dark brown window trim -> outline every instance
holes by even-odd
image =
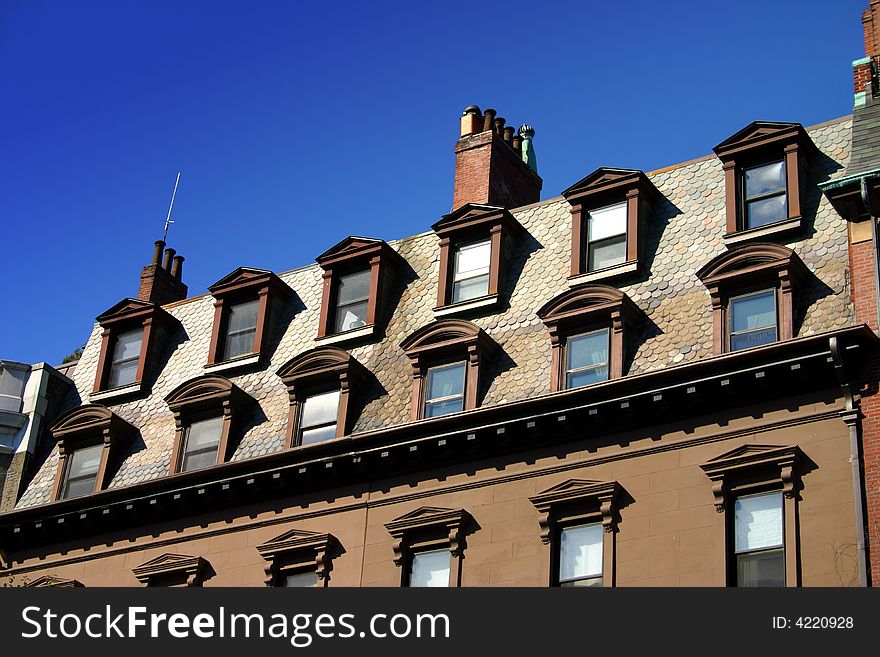
[[[572,219],[570,281],[574,284],[623,276],[640,274],[644,265],[645,232],[652,207],[660,197],[659,192],[643,171],[601,167],[564,191],[562,195],[571,206]],[[626,260],[622,264],[593,271],[588,270],[586,249],[587,229],[587,216],[590,211],[623,202],[627,204]]]
[[[587,285],[564,292],[545,304],[537,313],[549,330],[551,341],[551,392],[565,389],[565,350],[568,337],[604,327],[610,330],[609,351],[609,380],[624,376],[625,330],[640,320],[642,312],[621,290],[603,285]]]
[[[148,587],[161,586],[172,586],[201,587],[203,582],[211,573],[211,567],[207,560],[200,556],[192,556],[167,553],[148,561],[132,569],[133,573],[140,583]]]
[[[551,586],[558,585],[559,542],[560,530],[567,526],[601,522],[603,529],[603,587],[612,587],[615,583],[615,539],[619,506],[623,489],[616,481],[604,482],[590,480],[570,479],[529,498],[540,514],[539,519],[541,543],[547,547],[544,556],[547,576],[546,585]]]
[[[136,299],[126,298],[97,317],[96,320],[103,329],[100,353],[94,387],[89,399],[96,401],[112,397],[137,394],[146,392],[147,375],[163,343],[162,336],[168,335],[178,323],[176,319],[156,304]],[[134,383],[112,389],[108,388],[112,358],[117,336],[139,328],[143,330],[140,354]]]
[[[464,410],[470,410],[478,407],[478,399],[481,363],[496,353],[499,348],[496,342],[479,327],[465,320],[454,319],[438,320],[418,330],[412,334],[401,343],[401,347],[411,360],[413,384],[411,420],[423,419],[425,378],[429,367],[459,361],[466,362]]]
[[[447,548],[451,554],[449,587],[457,587],[461,586],[461,561],[465,547],[465,527],[472,519],[466,510],[425,506],[403,515],[384,525],[394,539],[393,548],[395,565],[401,568],[401,586],[408,586],[413,555],[418,552]]]
[[[464,312],[495,306],[498,302],[511,251],[516,238],[524,229],[506,208],[472,203],[466,203],[434,224],[432,228],[440,240],[440,257],[437,304],[434,310],[447,314],[460,310]],[[458,246],[482,239],[490,241],[490,258],[488,291],[485,296],[452,304],[452,283],[455,250]]]
[[[733,550],[732,521],[730,503],[738,496],[764,492],[781,491],[783,496],[786,586],[800,586],[799,567],[798,499],[800,485],[799,466],[806,459],[798,446],[783,446],[747,444],[713,458],[700,467],[711,481],[717,515],[715,526],[716,544],[725,548],[718,552],[717,573],[725,579],[718,584],[724,586],[735,582],[731,575]]]
[[[318,329],[318,341],[323,342],[365,339],[374,336],[377,330],[377,323],[383,308],[389,297],[387,291],[394,274],[400,270],[404,259],[383,240],[349,236],[315,259],[323,271],[322,303]],[[335,332],[333,324],[335,316],[337,288],[340,276],[364,270],[370,270],[369,298],[365,326],[342,332]]]
[[[712,301],[714,354],[721,354],[729,351],[727,326],[729,301],[731,297],[763,289],[772,289],[776,290],[777,310],[777,333],[779,342],[794,338],[794,298],[799,284],[809,275],[809,271],[796,253],[788,248],[777,244],[756,242],[734,246],[709,262],[696,273],[709,292]]]
[[[335,347],[319,347],[296,356],[278,370],[277,374],[282,380],[287,388],[289,399],[289,408],[285,447],[290,448],[296,445],[302,403],[305,397],[316,392],[338,389],[340,393],[337,420],[337,439],[347,434],[353,422],[350,413],[352,388],[356,392],[366,379],[368,374],[365,368],[347,352]]]
[[[801,124],[754,121],[718,145],[713,149],[722,163],[725,179],[726,229],[725,239],[730,243],[751,239],[760,239],[769,235],[803,228],[801,180],[807,170],[809,156],[817,149]],[[788,216],[785,221],[749,229],[744,225],[743,173],[746,169],[776,161],[783,161],[785,166]]]
[[[134,427],[104,406],[93,404],[88,404],[76,408],[64,415],[53,424],[50,430],[58,446],[59,459],[52,491],[52,500],[59,500],[68,464],[66,459],[78,448],[103,444],[102,454],[96,479],[94,492],[103,491],[110,480],[109,464],[113,462],[120,447],[129,441],[137,431]]]
[[[229,460],[230,439],[237,430],[241,416],[249,410],[256,402],[253,398],[223,376],[210,374],[201,376],[181,384],[164,398],[174,416],[176,429],[175,438],[169,469],[170,475],[179,472],[187,427],[194,421],[211,417],[223,417],[220,442],[217,454],[217,464],[223,463]]]
[[[332,558],[339,549],[340,545],[338,541],[332,534],[293,529],[259,545],[256,549],[268,563],[264,570],[266,575],[266,586],[271,587],[282,586],[284,576],[300,572],[315,572],[320,586],[327,586],[332,565]]]
[[[268,338],[273,306],[286,302],[293,294],[293,290],[271,271],[242,267],[235,270],[208,288],[214,299],[214,319],[206,369],[219,369],[224,365],[240,364],[242,366],[255,365],[267,357]],[[237,303],[255,300],[259,301],[253,353],[223,362],[225,326],[230,308]]]

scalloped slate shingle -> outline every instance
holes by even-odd
[[[694,272],[725,248],[721,235],[725,232],[724,183],[720,161],[710,156],[649,175],[663,196],[651,216],[647,233],[646,280],[620,286],[650,319],[640,331],[628,338],[630,373],[645,372],[712,355],[711,309],[708,295]],[[546,330],[535,313],[542,304],[566,288],[570,254],[570,216],[567,202],[557,197],[512,212],[527,231],[517,244],[504,288],[509,291],[509,304],[500,312],[472,319],[500,344],[504,352],[485,372],[482,406],[494,405],[548,393],[551,351]],[[800,336],[851,324],[846,224],[820,195],[816,183],[840,175],[847,163],[851,121],[846,119],[818,126],[808,131],[822,154],[812,162],[804,207],[809,226],[806,234],[785,242],[798,253],[817,279],[800,297],[798,312]],[[406,336],[434,319],[439,249],[434,233],[426,233],[391,243],[416,274],[396,296],[400,298],[382,341],[350,349],[352,354],[376,375],[378,383],[364,394],[365,404],[355,423],[354,433],[408,422],[411,386],[409,361],[398,346]],[[163,476],[168,472],[175,424],[163,398],[179,384],[203,373],[213,320],[212,297],[203,295],[166,308],[183,325],[162,359],[166,361],[149,397],[111,406],[116,413],[140,429],[140,436],[116,466],[110,488],[129,485]],[[277,345],[265,370],[232,377],[237,385],[257,399],[258,405],[243,424],[244,432],[232,458],[238,460],[282,450],[287,414],[287,393],[275,371],[290,358],[314,346],[321,300],[321,269],[313,265],[279,275],[296,291],[304,308],[283,310],[270,344]],[[73,376],[77,388],[67,405],[86,402],[95,376],[100,345],[100,329],[96,324]],[[19,508],[48,502],[57,463],[57,452],[52,450],[18,504]]]

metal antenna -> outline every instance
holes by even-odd
[[[174,222],[171,218],[173,206],[180,178],[180,172],[178,172],[177,175],[168,212],[166,218],[164,226],[163,238],[163,242],[166,241],[167,235],[170,225],[174,223]]]

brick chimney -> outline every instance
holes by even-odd
[[[169,248],[165,249],[165,241],[159,240],[155,242],[152,262],[143,268],[141,275],[140,285],[137,298],[161,305],[184,299],[187,295],[188,288],[182,281],[182,265],[184,260],[183,256],[176,255],[175,249]],[[164,249],[164,261],[162,260]]]
[[[463,113],[460,120],[460,137],[455,146],[456,162],[454,188],[453,211],[468,202],[512,208],[540,201],[542,180],[537,174],[534,151],[530,143],[535,131],[528,126],[523,126],[517,136],[512,126],[505,127],[505,119],[497,116],[496,110],[486,109],[484,114],[477,106],[471,105]]]
[[[856,107],[863,105],[872,97],[877,95],[878,91],[877,77],[880,60],[880,0],[869,0],[869,7],[862,12],[862,22],[864,34],[865,58],[853,61],[854,92],[855,96],[854,103]]]

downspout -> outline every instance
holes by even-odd
[[[861,199],[871,223],[872,233],[873,261],[875,294],[876,318],[878,330],[880,330],[880,261],[878,261],[878,253],[880,253],[880,245],[878,245],[878,233],[876,221],[870,210],[867,177],[860,178],[860,185]]]
[[[844,408],[841,412],[841,416],[849,429],[850,457],[854,508],[856,525],[858,586],[867,587],[866,529],[864,496],[862,482],[862,465],[860,455],[859,431],[861,415],[859,408],[860,397],[854,392],[846,370],[837,336],[829,338],[829,344],[833,365],[844,396]]]

